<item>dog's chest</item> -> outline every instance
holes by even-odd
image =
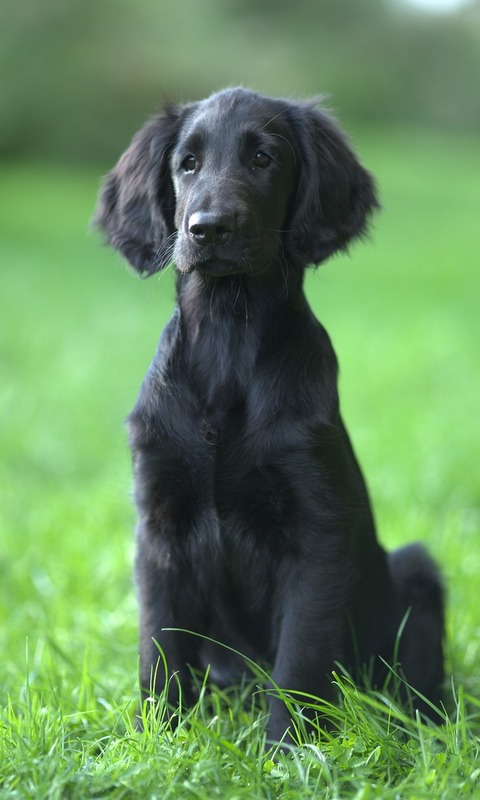
[[[226,424],[226,416],[222,410],[214,409],[207,407],[204,412],[201,428],[204,437],[207,443],[214,445],[218,444],[224,434]]]
[[[209,319],[196,327],[187,325],[177,313],[167,328],[130,421],[131,442],[136,468],[136,497],[141,513],[156,520],[155,529],[171,542],[192,542],[192,531],[197,545],[202,544],[196,557],[209,552],[208,542],[235,550],[244,539],[258,543],[274,540],[279,547],[279,531],[288,538],[296,523],[296,484],[307,467],[302,447],[294,448],[294,442],[302,444],[302,437],[289,420],[292,391],[286,396],[280,395],[278,375],[280,356],[275,357],[274,369],[253,326],[238,325],[233,321],[217,326]],[[294,460],[292,477],[286,469],[286,452]]]
[[[200,432],[205,441],[211,445],[225,444],[228,438],[234,438],[245,425],[245,411],[248,398],[249,388],[255,378],[256,366],[255,362],[256,348],[251,346],[249,332],[231,325],[219,327],[208,323],[197,339],[189,342],[189,351],[185,363],[186,367],[182,378],[187,382],[195,403],[194,417],[200,421]]]
[[[200,427],[201,433],[207,444],[216,446],[228,444],[229,438],[236,438],[245,425],[245,395],[233,380],[230,385],[224,385],[205,403],[200,413],[201,419]]]

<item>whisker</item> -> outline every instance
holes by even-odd
[[[167,267],[172,258],[177,234],[177,231],[175,231],[167,237],[163,242],[161,242],[155,253],[154,260],[155,267],[165,265]]]

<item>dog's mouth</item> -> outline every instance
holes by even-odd
[[[220,245],[212,246],[194,247],[180,239],[177,243],[173,255],[173,260],[179,272],[185,274],[196,272],[209,277],[219,277],[237,275],[253,275],[264,265],[259,259],[259,247],[257,241],[239,241],[232,243],[227,247]]]
[[[241,274],[250,273],[252,269],[250,258],[236,259],[223,258],[216,254],[206,254],[202,257],[184,258],[177,259],[176,266],[180,273],[189,274],[195,272],[211,277],[220,277]]]
[[[209,276],[217,277],[221,277],[238,274],[242,274],[248,271],[245,265],[240,265],[236,262],[226,260],[212,259],[203,261],[194,265],[192,269]]]

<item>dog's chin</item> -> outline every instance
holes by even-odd
[[[209,259],[190,263],[181,263],[177,264],[177,269],[184,274],[189,274],[195,272],[208,277],[225,277],[249,273],[248,266],[232,261],[220,259]]]
[[[196,266],[196,270],[200,273],[210,277],[227,277],[233,275],[243,274],[247,271],[243,265],[241,267],[238,263],[227,261],[214,260],[210,261],[204,262]]]

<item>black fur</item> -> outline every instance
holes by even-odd
[[[332,697],[331,672],[337,659],[354,673],[360,665],[375,659],[374,679],[381,680],[381,659],[392,660],[397,632],[408,613],[398,652],[407,681],[434,703],[439,703],[443,669],[443,592],[437,569],[420,544],[386,555],[377,541],[367,491],[339,412],[336,359],[327,334],[311,313],[302,289],[304,268],[348,247],[351,240],[363,234],[377,203],[373,178],[362,167],[334,122],[312,104],[298,104],[236,89],[223,91],[202,102],[168,110],[141,130],[106,180],[95,219],[110,241],[140,273],[152,274],[173,260],[177,271],[177,304],[129,419],[138,512],[136,572],[140,609],[141,682],[146,694],[163,689],[164,669],[156,670],[159,644],[165,653],[171,674],[177,673],[185,700],[193,698],[189,667],[204,668],[208,660],[217,682],[235,680],[235,659],[193,635],[167,629],[183,629],[214,638],[261,662],[269,662],[276,685],[326,698]],[[291,722],[282,702],[271,700],[268,737],[279,741]],[[178,700],[178,681],[169,682],[170,701]],[[428,713],[428,706],[415,698],[413,705]]]

